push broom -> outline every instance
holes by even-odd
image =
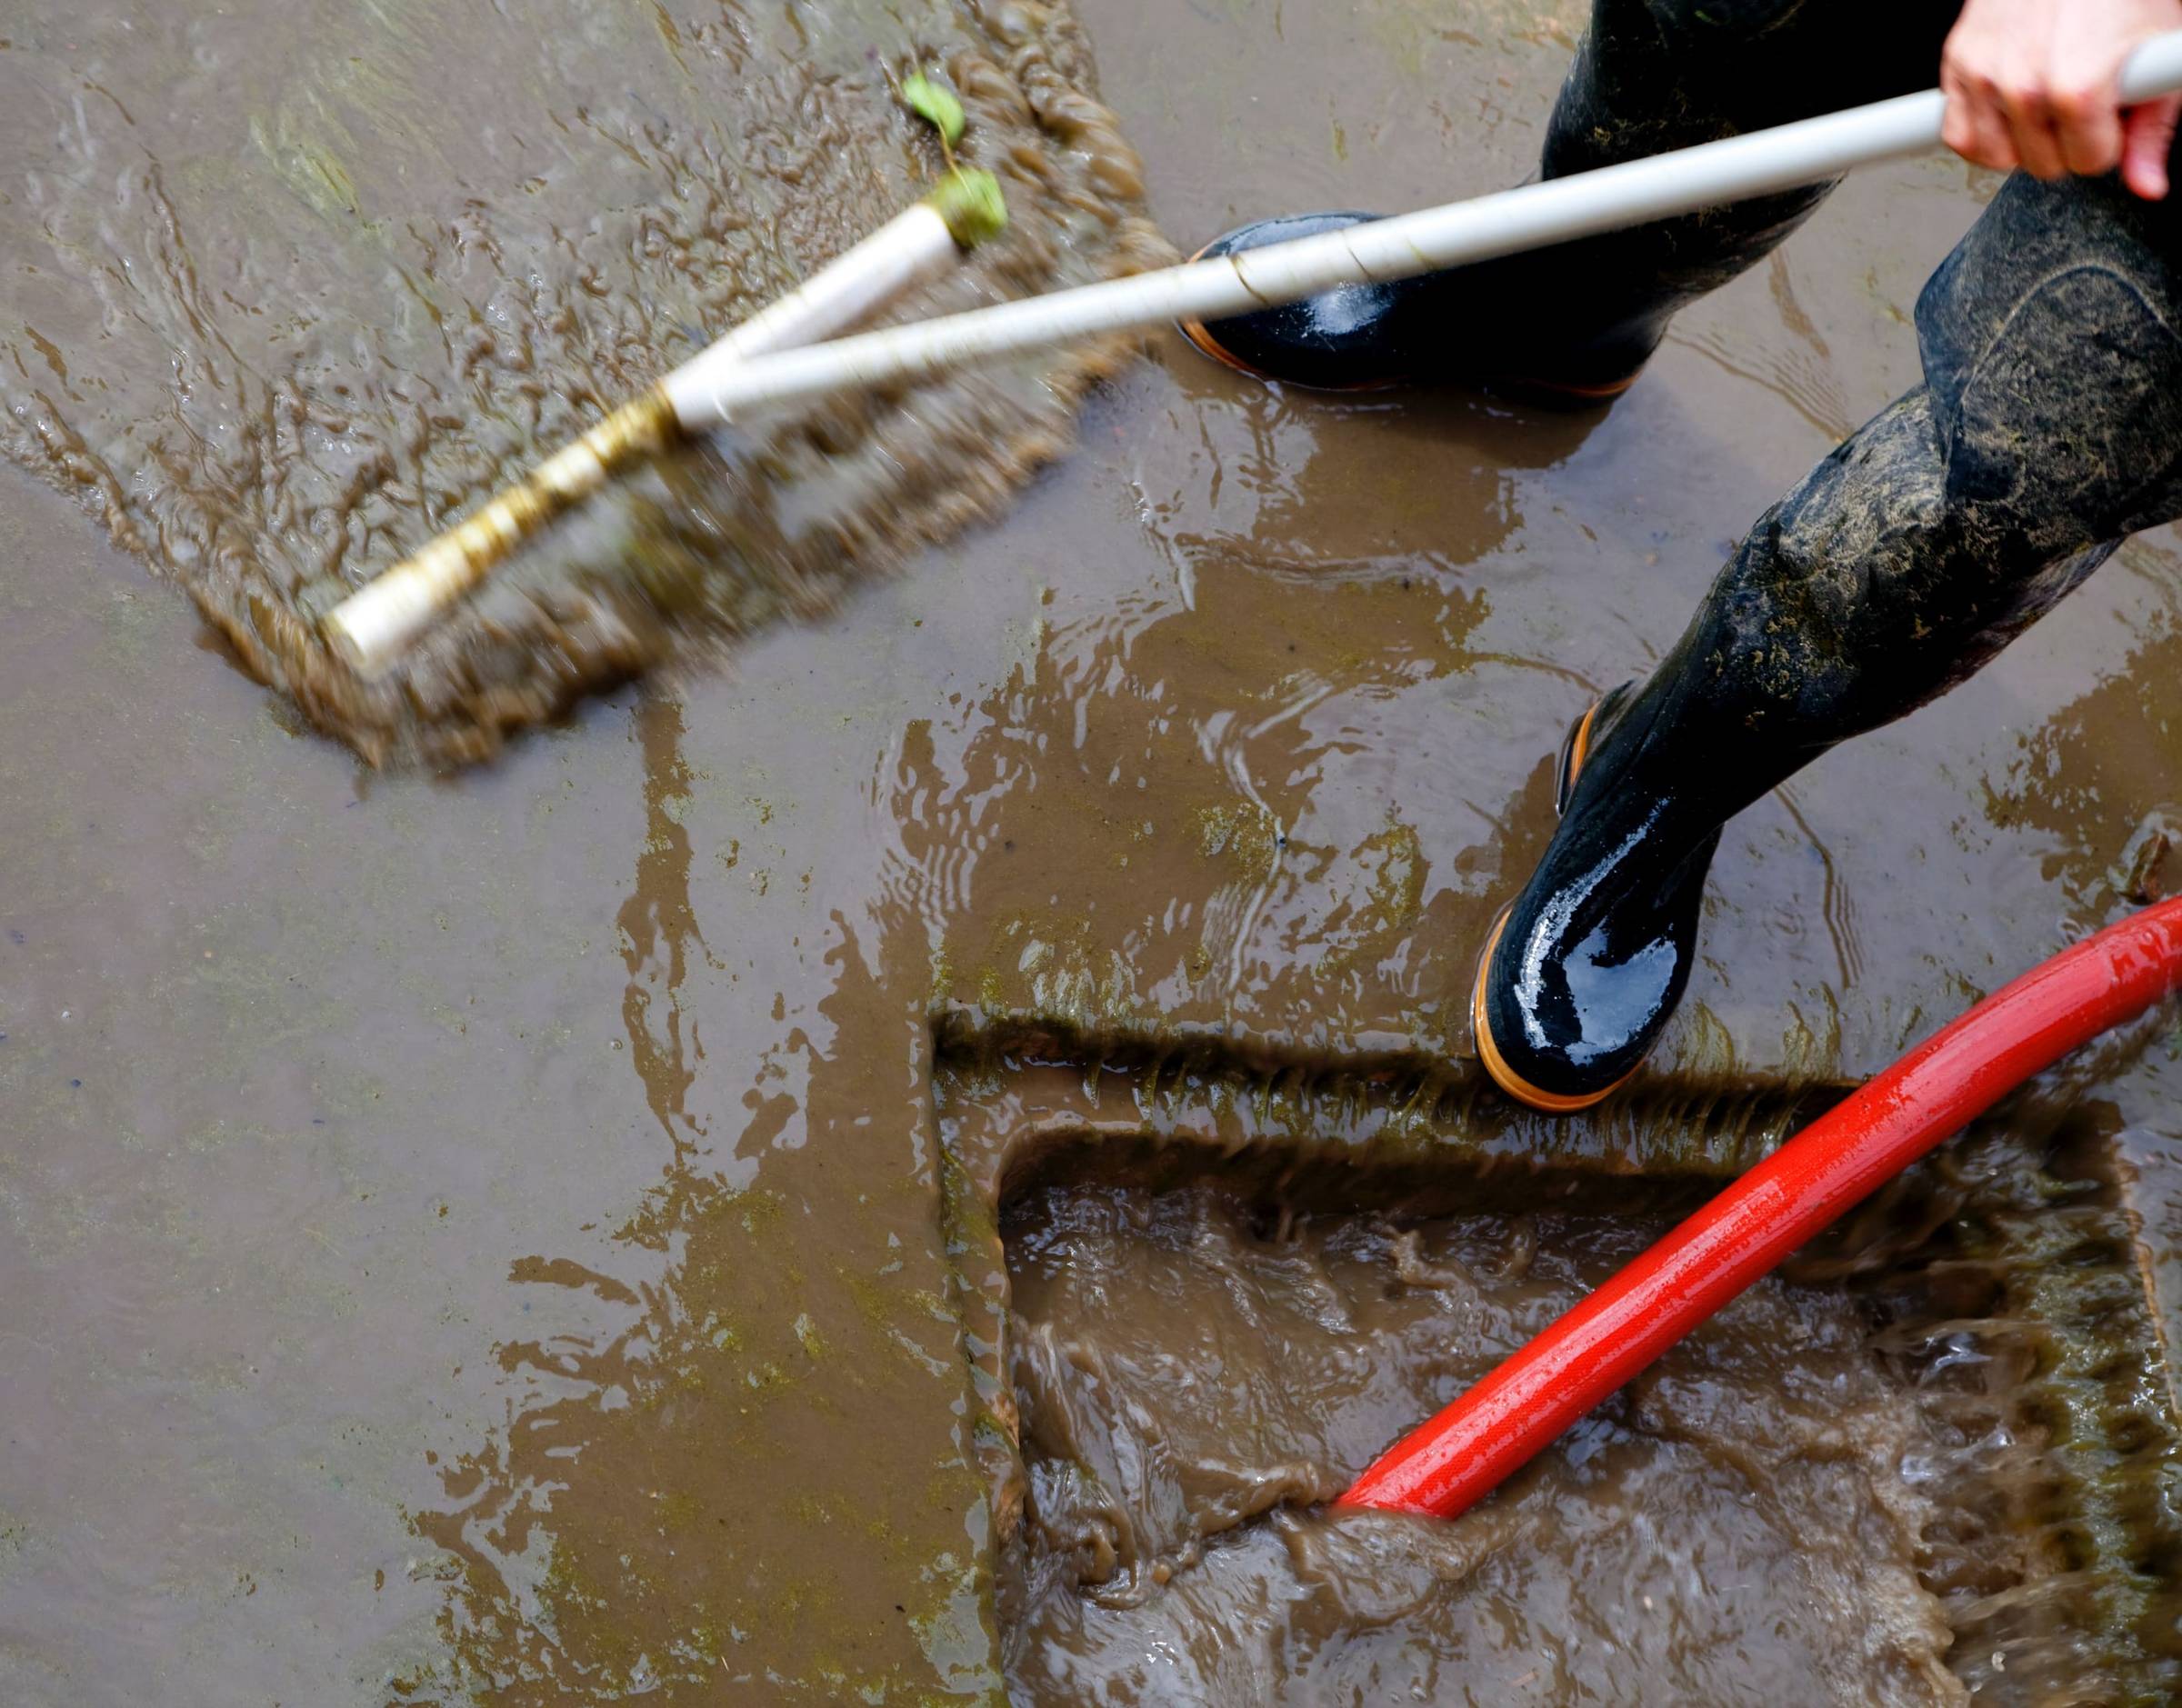
[[[789,299],[699,356],[542,466],[536,474],[329,612],[324,624],[334,647],[364,674],[381,674],[432,621],[478,584],[495,563],[633,458],[766,409],[846,392],[926,380],[1008,355],[1188,320],[1216,321],[1295,302],[1342,285],[1395,281],[1833,179],[1852,169],[1939,148],[1946,99],[1937,89],[1305,239],[928,321],[820,343],[950,262],[983,232],[975,205],[949,219],[920,205],[804,288],[817,303]],[[2124,70],[2121,99],[2130,106],[2182,91],[2182,31],[2140,46]]]
[[[628,466],[720,424],[709,400],[725,372],[736,364],[839,334],[952,269],[961,257],[1004,227],[1006,215],[997,182],[989,173],[956,171],[934,191],[800,285],[680,366],[642,396],[620,408],[412,557],[385,572],[327,613],[323,627],[335,651],[367,678],[383,674],[407,647],[518,548]]]

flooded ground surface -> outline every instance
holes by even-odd
[[[945,1070],[941,1121],[969,1203],[999,1204],[998,1225],[963,1229],[973,1346],[989,1410],[1006,1675],[1018,1702],[1843,1702],[2157,1700],[2174,1687],[2174,1529],[2160,1483],[2173,1450],[2160,1349],[2108,1161],[2117,1116],[2063,1084],[2018,1101],[1875,1201],[1647,1372],[1486,1503],[1450,1524],[1325,1510],[1378,1447],[1452,1398],[1687,1211],[1769,1125],[1809,1117],[1774,1100],[1632,1104],[1554,1151],[1448,1097],[1419,1105],[1289,1079],[1272,1088],[1175,1068],[1059,1069],[1004,1058]]]
[[[375,6],[264,5],[145,17],[31,7],[0,60],[1,145],[17,165],[10,290],[18,312],[0,344],[0,446],[82,497],[117,539],[179,582],[250,666],[370,760],[474,761],[585,693],[830,604],[845,586],[988,511],[1066,440],[1070,405],[1098,353],[1066,352],[885,400],[855,399],[679,449],[614,492],[456,613],[384,682],[360,682],[326,651],[315,619],[512,477],[925,194],[943,172],[942,147],[892,92],[909,70],[928,66],[963,92],[962,165],[996,170],[1017,207],[1008,233],[897,312],[928,315],[1171,259],[1140,216],[1138,165],[1092,95],[1088,51],[1066,11],[966,0],[715,7],[679,21],[666,5],[537,4],[462,12],[397,0]]]
[[[1929,1493],[1900,1478],[1904,1460],[1937,1453],[1907,1394],[1888,1389],[1855,1300],[1767,1282],[1585,1424],[1561,1452],[1471,1523],[1303,1516],[1280,1508],[1337,1496],[1344,1476],[1568,1306],[1666,1227],[1661,1218],[1574,1212],[1548,1187],[1538,1209],[1431,1218],[1277,1216],[1211,1186],[1161,1194],[1052,1186],[1016,1204],[1008,1224],[1016,1328],[1013,1369],[1029,1457],[1027,1569],[1011,1582],[1008,1668],[1028,1701],[1731,1702],[1946,1702],[1961,1694],[1942,1662],[1951,1633],[1914,1572]]]
[[[2182,671],[2174,541],[2153,536],[1969,686],[1897,729],[1832,755],[1730,828],[1689,1001],[1654,1070],[1619,1116],[1556,1137],[1470,1105],[1461,1000],[1485,924],[1543,844],[1547,750],[1598,686],[1643,668],[1677,632],[1732,538],[1842,432],[1915,381],[1907,310],[1981,186],[1947,161],[1873,174],[1846,189],[1777,260],[1687,315],[1636,390],[1599,416],[1543,416],[1466,398],[1359,402],[1266,393],[1196,362],[1171,340],[1094,395],[1076,449],[1000,523],[923,556],[816,622],[743,624],[750,633],[642,692],[592,699],[485,768],[438,781],[364,769],[235,667],[176,587],[106,544],[69,497],[0,468],[0,1699],[26,1703],[993,1699],[1047,1688],[995,1576],[1024,1510],[996,1468],[1014,1382],[996,1387],[1010,1234],[1025,1323],[1084,1311],[1054,1232],[1209,1228],[1162,1284],[1204,1287],[1255,1224],[1196,1185],[1055,1178],[1037,1200],[942,1147],[935,1045],[970,1060],[996,1028],[1037,1026],[1052,1054],[1190,1052],[1277,1086],[1277,1070],[1352,1063],[1461,1121],[1433,1128],[1655,1174],[1707,1174],[1787,1125],[1797,1090],[1866,1075],[1972,997],[2167,879],[2162,837],[2182,818],[2168,687]],[[1520,176],[1536,149],[1576,11],[1078,0],[1105,98],[1142,158],[1150,214],[1186,246],[1245,215],[1299,205],[1404,206]],[[1993,1236],[2038,1258],[2050,1325],[2069,1308],[2110,1319],[2035,1420],[2057,1463],[2038,1509],[1985,1513],[1984,1552],[2027,1534],[2086,1574],[2132,1647],[2087,1700],[2165,1689],[2147,1583],[2171,1572],[2140,1497],[2170,1450],[2127,1214],[2141,1216],[2144,1264],[2169,1317],[2182,1280],[2182,1079],[2165,1034],[2137,1036],[2076,1087],[2127,1189]],[[99,69],[128,58],[119,11],[0,31],[0,77],[35,80],[0,123],[0,388],[101,418],[116,388],[225,408],[167,358],[212,347],[204,326],[94,324],[51,280],[52,232],[92,251],[134,208],[135,155],[50,182],[55,150],[117,148],[149,121]],[[2028,1695],[2010,1653],[2056,1653],[1968,1566],[1878,1551],[1766,1653],[1887,1656],[1898,1693]],[[222,170],[301,173],[283,231],[343,215],[309,146],[342,76],[464,99],[449,54],[345,70],[339,23],[299,13],[252,49],[301,92],[249,117],[193,72],[216,207]],[[1351,1598],[1443,1563],[1376,1530],[1356,1539],[1264,1518],[1134,1611],[1045,1603],[1060,1631],[1169,1616],[1199,1594],[1206,1630],[1295,1560]],[[495,11],[515,30],[593,55],[617,111],[745,86],[726,58],[726,24],[755,19],[761,47],[826,10],[787,4],[631,9],[652,33],[641,57],[563,8]],[[1303,1202],[1307,1256],[1377,1325],[1377,1345],[1428,1345],[1456,1307],[1373,1286],[1402,1232],[1323,1189]],[[1378,1413],[1349,1413],[1308,1461],[1310,1489],[1381,1445],[1395,1413],[1473,1368],[1594,1270],[1580,1239],[1494,1305],[1486,1333]],[[1915,1384],[1858,1364],[1845,1379],[1873,1402],[1837,1460],[1787,1454],[1832,1521],[1899,1524],[1880,1473]],[[1480,1515],[1453,1619],[1546,1630],[1572,1581],[1528,1570],[1516,1499]],[[522,148],[494,139],[412,168],[415,195],[521,237]],[[1778,1519],[1750,1517],[1679,1448],[1616,1439],[1626,1487],[1669,1486],[1710,1534],[1741,1534],[1768,1573]],[[1501,1207],[1432,1205],[1415,1224],[1417,1260],[1493,1274]],[[1365,1095],[1295,1104],[1278,1142],[1404,1132]],[[640,269],[609,279],[600,313],[654,329],[678,299]],[[1853,1316],[1837,1283],[1749,1308],[1798,1312],[1827,1345],[1846,1347]],[[342,312],[388,338],[419,312],[344,269]],[[1721,1584],[1685,1574],[1657,1613],[1702,1631]],[[466,493],[534,419],[510,405],[508,442],[442,480]],[[115,502],[150,515],[190,485],[188,467]],[[1782,1444],[1822,1409],[1767,1399]],[[314,564],[337,543],[252,531]],[[1239,1257],[1265,1313],[1284,1271]],[[1480,1650],[1429,1658],[1450,1696]]]

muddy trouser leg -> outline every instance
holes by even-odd
[[[1559,831],[1510,914],[1480,989],[1479,1021],[1517,1081],[1586,1096],[1635,1066],[1678,998],[1688,970],[1705,874],[1722,824],[1833,744],[1906,714],[1970,675],[2087,575],[2129,534],[2182,515],[2182,208],[2140,202],[2111,179],[2046,185],[2014,176],[1924,291],[1916,316],[1927,381],[1857,433],[1756,524],[1670,656],[1641,688],[1601,707]]]
[[[1595,0],[1592,21],[1554,109],[1541,158],[1542,176],[1558,177],[1929,87],[1937,84],[1941,48],[1959,0]],[[1409,304],[1416,340],[1438,335],[1458,345],[1489,325],[1501,344],[1493,366],[1558,379],[1612,383],[1632,375],[1657,345],[1672,315],[1772,251],[1815,210],[1832,186],[1819,185],[1439,275]]]

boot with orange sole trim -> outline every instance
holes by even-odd
[[[1629,387],[1664,334],[1667,315],[1647,316],[1602,335],[1576,341],[1557,330],[1541,341],[1518,335],[1505,311],[1493,316],[1497,328],[1464,349],[1449,330],[1463,324],[1465,310],[1453,297],[1497,288],[1480,269],[1402,281],[1344,285],[1302,302],[1220,322],[1185,321],[1178,329],[1199,352],[1249,377],[1330,391],[1368,391],[1412,383],[1473,384],[1545,403],[1577,406],[1608,402]],[[1376,215],[1342,212],[1275,217],[1240,227],[1208,245],[1192,259],[1206,259],[1369,223]]]
[[[1916,320],[1927,382],[1879,413],[1760,519],[1723,570],[1682,639],[1642,686],[1606,694],[1569,734],[1561,762],[1560,821],[1538,865],[1496,924],[1482,956],[1472,1004],[1477,1051],[1486,1071],[1512,1097],[1548,1112],[1581,1109],[1607,1096],[1635,1071],[1667,1027],[1692,973],[1706,876],[1726,822],[1839,743],[1899,719],[1976,673],[2137,532],[2182,517],[2182,207],[2141,202],[2111,180],[2039,181],[2011,177],[1921,295]],[[1762,937],[1735,952],[1764,954]]]

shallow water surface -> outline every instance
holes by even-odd
[[[1066,440],[1069,406],[1099,353],[1058,353],[881,401],[851,399],[684,448],[623,484],[456,611],[380,684],[362,683],[328,654],[315,627],[325,611],[485,495],[924,195],[944,170],[937,143],[896,100],[888,82],[926,65],[960,87],[970,119],[962,164],[996,169],[1016,205],[1010,231],[899,312],[928,315],[1171,259],[1141,217],[1139,165],[1092,92],[1088,50],[1065,9],[957,0],[720,5],[681,23],[666,5],[445,8],[398,0],[383,6],[260,5],[144,16],[33,7],[0,56],[0,145],[15,170],[8,264],[14,322],[0,332],[0,448],[82,498],[119,542],[180,583],[249,666],[370,760],[472,761],[581,694],[829,604],[847,584],[992,508]]]
[[[1526,1563],[1518,1493],[1458,1543],[1373,1529],[1356,1538],[1298,1503],[1210,1530],[1200,1558],[1123,1607],[1077,1580],[1104,1512],[1034,1438],[1066,1567],[1032,1619],[999,1593],[1026,1534],[1010,1413],[1070,1396],[1010,1313],[1090,1364],[1126,1363],[1080,1292],[1103,1265],[1155,1281],[1238,1341],[1278,1307],[1367,1405],[1266,1403],[1264,1461],[1319,1493],[1627,1244],[1660,1204],[1579,1240],[1575,1221],[1531,1277],[1466,1306],[1415,1274],[1504,1273],[1506,1203],[1440,1200],[1396,1221],[1360,1164],[1619,1170],[1671,1198],[1743,1164],[1821,1101],[2145,885],[2168,881],[2178,556],[2167,535],[2134,545],[1991,672],[1901,727],[1829,756],[1728,832],[1707,903],[1704,964],[1642,1095],[1595,1124],[1526,1123],[1476,1093],[1463,1000],[1483,930],[1547,831],[1547,752],[1596,690],[1669,644],[1729,542],[1836,434],[1914,381],[1905,313],[1980,186],[1943,160],[1848,187],[1759,274],[1692,311],[1643,382],[1608,415],[1539,417],[1485,399],[1321,399],[1265,391],[1194,360],[1170,338],[1078,410],[1041,370],[654,474],[524,565],[425,662],[422,695],[345,701],[330,685],[309,714],[384,756],[501,757],[445,781],[365,766],[234,667],[291,681],[284,613],[305,612],[937,169],[863,56],[981,50],[1023,89],[1089,86],[1141,156],[1147,209],[1181,245],[1291,205],[1410,206],[1512,181],[1527,169],[1575,22],[1570,5],[515,5],[152,16],[93,10],[0,24],[0,380],[11,446],[39,475],[0,468],[0,1699],[25,1703],[995,1699],[1065,1675],[1070,1641],[1170,1630],[1183,1648],[1263,1593],[1303,1596],[1321,1679],[1516,1688],[1523,1631],[1580,1625],[1584,1580]],[[2057,1473],[2043,1503],[1972,1512],[1829,1588],[1811,1621],[1748,1635],[1740,1578],[1672,1573],[1657,1601],[1700,1638],[1683,1659],[1732,1695],[1762,1657],[1837,1656],[1899,1682],[2030,1700],[2057,1628],[2123,1634],[2090,1692],[2158,1698],[2158,1579],[2173,1577],[2142,1490],[2171,1461],[2168,1395],[2141,1274],[2166,1290],[2182,1249],[2173,1061],[2165,1035],[2134,1034],[2070,1092],[2088,1138],[2024,1122],[2021,1169],[1965,1164],[1912,1234],[2037,1256],[2031,1349],[2058,1347],[2036,1462]],[[1562,1513],[1595,1517],[1560,1557],[1685,1557],[1707,1536],[1753,1563],[1754,1583],[1795,1583],[1747,1467],[1707,1471],[1722,1432],[1658,1389],[1539,1469]],[[1894,1304],[1814,1274],[1755,1301],[1827,1349],[1787,1376],[1841,1379],[1867,1405],[1831,1442],[1826,1407],[1751,1373],[1719,1377],[1775,1437],[1787,1502],[1882,1541],[1909,1522],[1913,1383],[1847,1354]],[[992,427],[1076,447],[996,524],[879,579],[826,525],[926,474],[896,454]],[[959,281],[966,299],[1126,264],[1133,185],[1066,195],[1112,157],[1106,135],[1012,128],[1027,273]],[[1172,1116],[1233,1147],[1247,1215],[1134,1151],[1125,1176],[1007,1177],[1025,1074],[1058,1073],[1067,1136],[1134,1142]],[[595,589],[630,528],[654,567],[733,565],[731,603],[652,632]],[[1224,1483],[1157,1479],[1137,1561],[1180,1561],[1207,1485],[1225,1523],[1266,1463]],[[1997,1542],[2099,1567],[2005,1595],[1978,1575]],[[465,674],[564,646],[547,697]],[[1359,1165],[1335,1189],[1266,1186],[1310,1146]],[[622,664],[673,657],[644,691],[584,696]],[[1673,1506],[1586,1491],[1576,1453]],[[143,558],[104,544],[75,499],[137,530]],[[1465,1637],[1390,1658],[1411,1617]],[[1131,1438],[1083,1412],[1085,1463]],[[1307,1220],[1293,1249],[1263,1237],[1288,1201]]]

